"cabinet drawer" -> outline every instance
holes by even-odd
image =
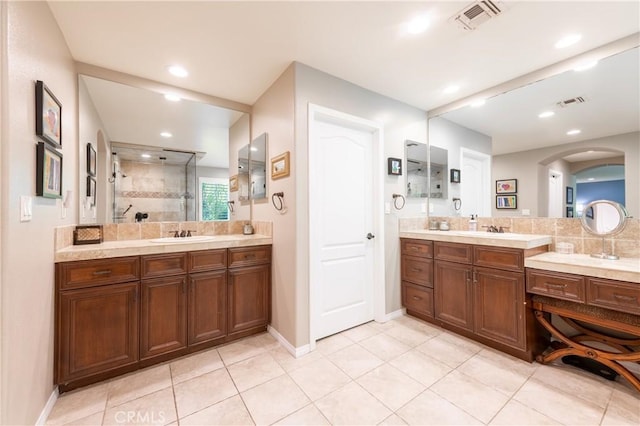
[[[173,275],[186,274],[187,270],[187,252],[175,253],[156,255],[141,256],[141,262],[142,278],[145,279],[147,278],[162,277]]]
[[[524,271],[524,258],[522,249],[517,249],[498,247],[478,246],[474,246],[474,265],[479,266],[508,270],[519,272]]]
[[[585,283],[582,276],[529,269],[527,269],[526,287],[528,292],[571,301],[585,302]]]
[[[189,255],[189,272],[193,273],[196,272],[203,272],[213,270],[225,269],[227,262],[227,249],[219,249],[217,250],[210,250],[190,252]]]
[[[406,255],[427,258],[433,258],[433,244],[431,241],[427,241],[411,239],[401,239],[401,254]]]
[[[60,290],[97,286],[100,285],[134,281],[138,280],[140,275],[138,257],[125,257],[121,258],[114,258],[73,262],[64,262],[56,264],[57,272],[57,277]]]
[[[618,311],[627,312],[633,314],[640,315],[640,284],[622,282],[595,278],[588,278],[587,293],[587,303],[591,305],[607,308]]]
[[[412,311],[426,315],[433,318],[433,291],[431,288],[427,288],[406,282],[402,282],[402,304],[407,310]]]
[[[237,248],[232,248],[228,249],[228,266],[229,268],[262,264],[269,263],[271,260],[271,246],[255,246],[257,247]]]
[[[408,256],[402,256],[401,263],[401,279],[404,281],[410,281],[410,282],[432,288],[433,286],[433,260],[418,257]]]
[[[442,260],[461,263],[471,264],[472,262],[473,246],[468,244],[453,243],[441,242],[434,242],[434,258],[438,260]]]

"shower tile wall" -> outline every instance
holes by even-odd
[[[185,165],[164,165],[146,164],[123,160],[121,164],[121,169],[127,175],[117,182],[115,197],[116,203],[116,217],[121,216],[122,212],[131,204],[133,206],[120,222],[133,222],[136,212],[149,213],[148,222],[167,221],[180,221],[185,220],[186,201],[185,196],[186,188]]]

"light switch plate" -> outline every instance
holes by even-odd
[[[525,216],[530,216],[530,209],[522,209],[522,215]]]
[[[29,196],[20,196],[20,222],[26,222],[31,221],[32,217],[33,201],[33,197]]]
[[[390,214],[391,212],[391,207],[389,202],[385,202],[385,214]]]
[[[427,209],[427,203],[421,203],[421,213],[426,213]]]

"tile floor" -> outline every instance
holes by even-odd
[[[139,424],[170,425],[327,425],[376,425],[435,425],[456,424],[529,425],[567,424],[574,425],[640,425],[640,396],[623,382],[610,382],[567,365],[545,366],[523,362],[418,320],[405,316],[383,324],[371,322],[319,341],[315,351],[298,359],[294,358],[268,334],[262,334],[62,395],[51,412],[46,424],[101,425]]]

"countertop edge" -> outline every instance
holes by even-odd
[[[446,231],[428,231],[419,230],[415,231],[401,231],[398,237],[404,238],[428,240],[444,242],[449,242],[501,247],[524,249],[530,249],[551,244],[552,242],[552,237],[548,235],[541,235],[531,234],[531,238],[525,240],[507,239],[502,239],[498,237],[494,237],[495,234],[479,235],[461,235],[457,233]]]
[[[524,267],[528,268],[579,275],[636,283],[640,284],[640,259],[637,259],[639,265],[638,270],[631,270],[620,264],[611,263],[610,265],[588,264],[576,261],[587,255],[581,255],[561,254],[553,252],[549,252],[526,258]],[[625,259],[628,261],[636,261],[636,259]]]
[[[162,244],[149,242],[148,240],[136,240],[116,241],[93,245],[71,246],[55,252],[54,257],[54,263],[122,257],[155,254],[173,253],[182,252],[241,247],[247,247],[272,244],[272,237],[259,235],[254,235],[250,237],[242,235],[237,238],[227,237],[219,241],[206,241],[183,243],[178,244],[174,243]]]

